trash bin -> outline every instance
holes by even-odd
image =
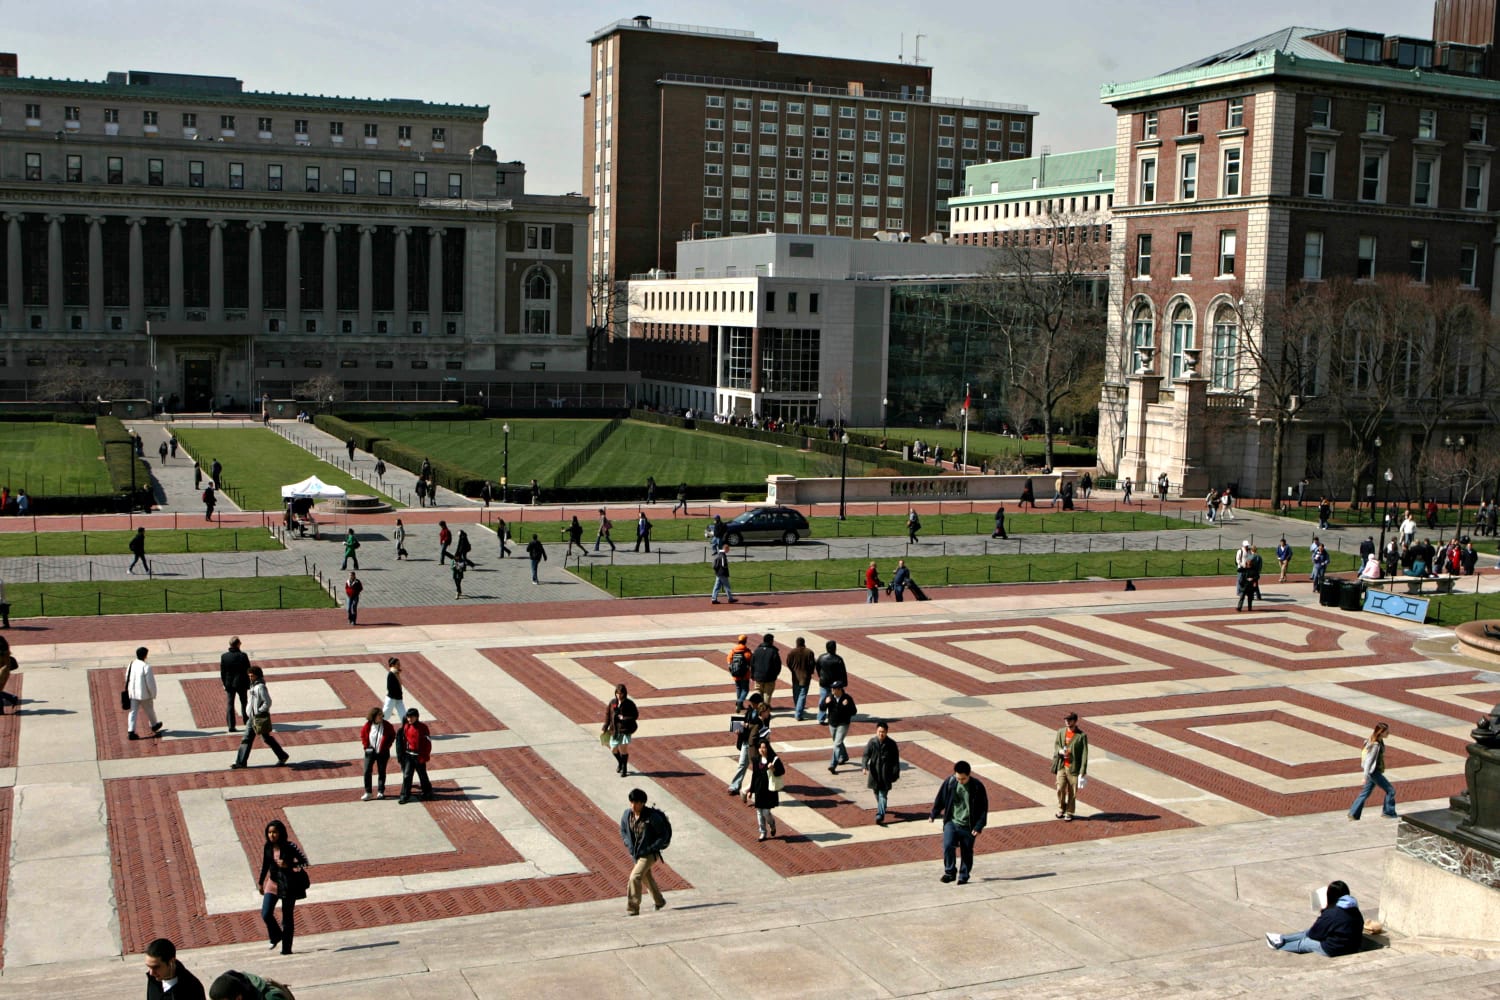
[[[1358,611],[1362,609],[1363,584],[1357,580],[1352,581],[1340,581],[1342,585],[1338,605],[1342,611]]]
[[[1321,584],[1319,592],[1319,602],[1321,606],[1330,607],[1340,607],[1341,593],[1343,581],[1335,578],[1325,578]]]

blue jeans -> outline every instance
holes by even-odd
[[[741,749],[737,769],[728,787],[729,791],[736,794],[740,791],[743,779],[749,767],[752,748],[748,741]]]
[[[1327,956],[1320,942],[1308,938],[1306,932],[1298,932],[1290,934],[1282,935],[1283,944],[1278,949],[1298,953],[1309,953]]]
[[[876,820],[883,820],[887,807],[888,790],[884,790],[876,789],[874,793],[876,802]]]
[[[721,590],[727,598],[732,601],[733,597],[729,576],[715,576],[715,583],[711,593],[711,599],[717,601]]]
[[[273,944],[280,942],[283,954],[292,953],[294,930],[294,912],[295,900],[288,898],[280,899],[282,906],[282,918],[279,925],[274,912],[279,898],[276,893],[264,893],[261,911],[261,915],[267,929],[269,942]]]
[[[744,678],[734,678],[735,690],[735,703],[737,711],[743,710],[749,691],[749,678],[747,674]]]
[[[950,821],[944,821],[942,850],[944,873],[950,875],[955,874],[955,847],[958,851],[959,859],[956,873],[959,880],[966,881],[969,877],[973,860],[974,835],[969,828],[956,826]]]
[[[530,563],[531,567],[531,578],[533,583],[538,583],[538,571],[540,560],[536,559],[531,559]]]
[[[809,685],[799,685],[794,680],[792,686],[793,708],[794,716],[797,721],[802,721],[805,714],[805,705],[809,690]]]
[[[839,726],[829,725],[832,744],[832,752],[830,767],[836,767],[840,764],[848,761],[848,755],[844,745],[844,741],[850,728],[848,723]]]
[[[1348,814],[1352,819],[1359,820],[1363,807],[1377,784],[1385,793],[1382,812],[1387,817],[1396,818],[1396,795],[1393,787],[1383,773],[1367,774],[1363,788],[1351,806]]]
[[[826,724],[827,719],[825,710],[821,707],[831,692],[831,688],[820,686],[819,710],[817,719],[818,725]]]
[[[872,587],[868,589],[868,594],[866,603],[878,603],[879,597],[879,589]]]

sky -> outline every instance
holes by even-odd
[[[759,0],[754,4],[714,2],[617,4],[596,2],[537,3],[368,0],[261,0],[233,5],[212,0],[57,0],[39,17],[33,0],[0,0],[6,31],[0,45],[18,54],[21,75],[101,81],[109,70],[152,70],[238,77],[251,90],[377,98],[394,97],[490,106],[486,140],[503,160],[524,160],[530,193],[562,194],[582,188],[582,93],[589,87],[588,38],[600,28],[642,13],[664,22],[749,30],[789,52],[878,60],[913,59],[919,31],[921,61],[933,67],[933,95],[1023,104],[1039,112],[1035,143],[1059,153],[1113,142],[1113,114],[1099,102],[1100,86],[1147,77],[1288,25],[1356,28],[1422,37],[1431,35],[1432,4],[1426,0],[1299,0],[1263,0],[1250,4],[1177,0],[1050,0],[951,0],[938,6],[942,20],[925,20],[908,0]]]

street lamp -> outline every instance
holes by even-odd
[[[1387,512],[1389,508],[1388,498],[1393,477],[1393,472],[1388,467],[1383,474],[1384,486],[1382,497],[1382,524],[1378,554],[1378,558],[1383,561],[1385,557],[1385,543],[1386,529],[1389,519]]]
[[[888,398],[883,396],[882,401],[882,447],[887,439],[887,428],[888,420],[887,416],[888,410]]]
[[[501,482],[502,490],[502,503],[508,503],[508,441],[510,429],[508,422],[502,424],[503,438],[503,462]]]
[[[1382,444],[1381,438],[1377,435],[1372,442],[1374,449],[1374,455],[1373,468],[1377,476],[1380,466],[1380,451]],[[1372,481],[1368,488],[1367,499],[1370,508],[1369,515],[1370,522],[1373,523],[1374,513],[1374,485]]]
[[[1470,471],[1465,459],[1463,468],[1464,480],[1464,489],[1460,496],[1460,500],[1457,523],[1453,537],[1457,538],[1462,536],[1462,524],[1466,497],[1470,484]],[[1466,443],[1464,436],[1460,435],[1455,443],[1451,437],[1445,435],[1444,444],[1462,459],[1462,453]]]
[[[846,489],[848,448],[850,441],[848,433],[844,432],[840,438],[842,450],[840,486],[840,504],[839,517],[841,521],[846,519]]]

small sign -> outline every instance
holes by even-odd
[[[1364,611],[1406,620],[1421,624],[1426,622],[1429,600],[1423,597],[1389,593],[1371,587],[1365,591]]]

